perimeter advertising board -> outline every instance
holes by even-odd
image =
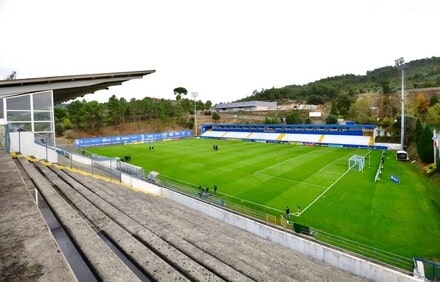
[[[166,140],[170,140],[184,138],[192,136],[192,131],[188,130],[184,131],[180,131],[160,133],[139,134],[133,135],[109,136],[107,137],[89,138],[74,139],[74,146],[78,148],[94,146],[113,145],[121,144],[142,143],[159,141]]]

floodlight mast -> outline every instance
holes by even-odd
[[[404,71],[405,67],[404,58],[402,57],[400,58],[395,60],[395,64],[398,69],[401,70],[401,150],[404,150]]]
[[[197,135],[197,121],[196,114],[197,116],[196,109],[196,97],[198,97],[198,92],[192,92],[191,95],[194,99],[194,125],[195,123],[194,137],[198,136]]]

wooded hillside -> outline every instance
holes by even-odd
[[[399,68],[388,66],[369,71],[364,75],[346,74],[323,79],[303,85],[289,85],[279,88],[263,89],[260,91],[255,91],[252,95],[237,101],[251,101],[255,100],[262,101],[270,101],[293,100],[301,101],[308,104],[321,104],[334,99],[341,95],[348,95],[350,98],[357,94],[369,93],[369,92],[386,94],[395,92],[401,88],[401,78]],[[405,85],[406,89],[414,89],[436,87],[440,87],[440,57],[434,57],[427,59],[422,59],[409,62],[405,64]]]

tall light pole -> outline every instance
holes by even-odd
[[[196,97],[198,97],[198,92],[192,92],[191,95],[194,99],[194,125],[195,123],[194,137],[198,136],[197,135],[197,121],[196,114],[197,116],[196,109]]]
[[[404,150],[404,71],[405,67],[404,58],[402,57],[400,58],[395,60],[395,64],[397,68],[401,70],[401,149]]]

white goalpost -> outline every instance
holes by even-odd
[[[365,156],[354,155],[350,157],[348,161],[348,168],[349,170],[362,171],[362,173],[365,166]]]

